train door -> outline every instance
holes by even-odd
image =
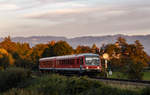
[[[84,59],[84,57],[79,57],[80,62],[79,60],[80,64],[80,74],[84,73],[83,72]]]
[[[52,72],[55,72],[56,70],[56,59],[57,58],[53,59],[52,66]]]

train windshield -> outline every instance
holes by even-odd
[[[99,65],[100,64],[100,60],[99,57],[95,57],[91,56],[92,57],[86,57],[85,60],[86,61],[86,65]]]

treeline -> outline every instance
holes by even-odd
[[[10,66],[21,67],[31,69],[38,69],[38,64],[39,58],[46,57],[58,56],[74,54],[85,53],[91,53],[89,52],[95,53],[99,51],[95,44],[94,44],[92,48],[91,48],[87,46],[79,46],[75,49],[72,48],[67,42],[63,41],[57,41],[59,42],[52,41],[46,44],[38,44],[33,47],[30,47],[29,43],[23,43],[17,42],[17,43],[12,41],[10,37],[6,37],[1,43],[0,41],[0,70],[6,69],[6,68]]]
[[[58,42],[52,41],[46,44],[38,44],[33,47],[30,47],[29,43],[24,43],[16,42],[18,43],[11,41],[11,37],[7,37],[1,42],[0,43],[0,69],[5,69],[9,66],[23,67],[24,68],[37,69],[38,67],[38,62],[39,58],[46,57],[59,56],[72,54],[87,53],[96,53],[100,55],[102,60],[102,63],[104,63],[102,56],[104,53],[108,53],[109,55],[109,62],[111,66],[111,68],[113,68],[117,70],[131,70],[132,72],[132,66],[140,69],[142,67],[148,67],[150,62],[150,58],[146,52],[145,53],[144,48],[142,44],[138,40],[134,43],[132,44],[128,44],[124,38],[119,37],[116,42],[111,44],[103,45],[100,47],[96,46],[94,43],[92,47],[86,46],[77,46],[74,50],[67,42],[63,41],[56,41]],[[124,72],[131,72],[129,71],[121,71]],[[126,69],[121,69],[124,68]]]

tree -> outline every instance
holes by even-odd
[[[144,48],[143,45],[139,42],[141,41],[136,40],[135,43],[131,44],[128,44],[124,38],[121,37],[120,36],[115,44],[110,44],[103,46],[103,49],[102,47],[101,52],[105,53],[108,53],[110,57],[109,59],[110,59],[109,61],[112,67],[116,69],[114,70],[118,70],[122,72],[122,70],[126,70],[130,73],[128,73],[129,75],[128,79],[129,78],[133,78],[133,77],[130,77],[130,76],[131,72],[136,75],[134,78],[136,77],[139,79],[142,79],[138,77],[140,76],[143,76],[141,75],[143,67],[143,66],[146,67],[150,61],[149,58],[149,57],[145,51],[144,52]],[[135,70],[137,70],[135,69],[140,70],[137,73],[133,71]],[[129,68],[124,68],[124,67],[128,67]],[[139,76],[138,75],[135,74],[140,74],[139,75]],[[142,66],[141,67],[141,68],[138,67]],[[101,54],[103,53],[99,53]]]
[[[43,55],[44,53],[42,52],[46,51],[44,50],[48,48],[48,45],[46,44],[38,44],[33,47],[32,48],[32,52],[31,56],[33,61],[35,64],[38,63],[39,58],[43,57]],[[45,57],[45,56],[44,55],[44,57]]]
[[[118,42],[120,46],[124,46],[127,45],[126,39],[122,38],[123,37],[118,37],[117,42]]]
[[[14,61],[11,55],[11,54],[8,53],[5,49],[1,48],[0,49],[0,69],[5,69],[10,65],[12,65]]]
[[[33,63],[32,69],[37,69],[38,68],[39,60],[41,57],[42,59],[43,52],[44,52],[47,47],[48,49],[48,45],[46,44],[39,44],[35,45],[33,48],[32,46],[32,51],[31,56]]]
[[[29,45],[28,43],[17,43],[17,50],[13,57],[15,58],[15,65],[18,67],[28,68],[32,68],[33,62],[31,55],[32,54],[32,50]]]
[[[0,44],[0,48],[3,48],[4,49],[13,55],[17,50],[17,44],[14,42],[12,42],[10,36],[6,37],[4,39]]]
[[[95,45],[97,44],[93,44],[91,50],[92,48],[92,53],[96,53],[99,54],[99,48]]]
[[[55,41],[52,41],[48,43],[46,48],[44,50],[42,54],[42,57],[50,57],[55,56],[54,51],[54,49]]]
[[[124,60],[129,62],[126,62],[126,64],[123,68],[122,71],[124,74],[125,75],[126,75],[128,79],[141,80],[142,80],[143,74],[143,67],[144,67],[142,63],[134,61],[135,60],[129,59],[131,60]]]
[[[65,41],[58,41],[53,47],[52,45],[53,49],[54,56],[59,56],[72,54],[73,52],[73,50],[71,46]]]
[[[46,50],[43,51],[42,57],[48,57],[57,56],[68,55],[73,53],[73,49],[72,48],[67,42],[63,41],[59,41],[55,43],[56,42],[52,41],[48,44],[48,47],[44,49]]]
[[[77,46],[76,50],[75,51],[76,54],[83,53],[92,53],[92,49],[88,46],[79,46],[81,45]]]

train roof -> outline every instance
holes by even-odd
[[[100,56],[98,54],[88,53],[81,53],[83,54],[78,54],[70,55],[60,56],[52,57],[40,58],[40,61],[44,61],[52,59],[61,59],[72,58],[84,56]]]

